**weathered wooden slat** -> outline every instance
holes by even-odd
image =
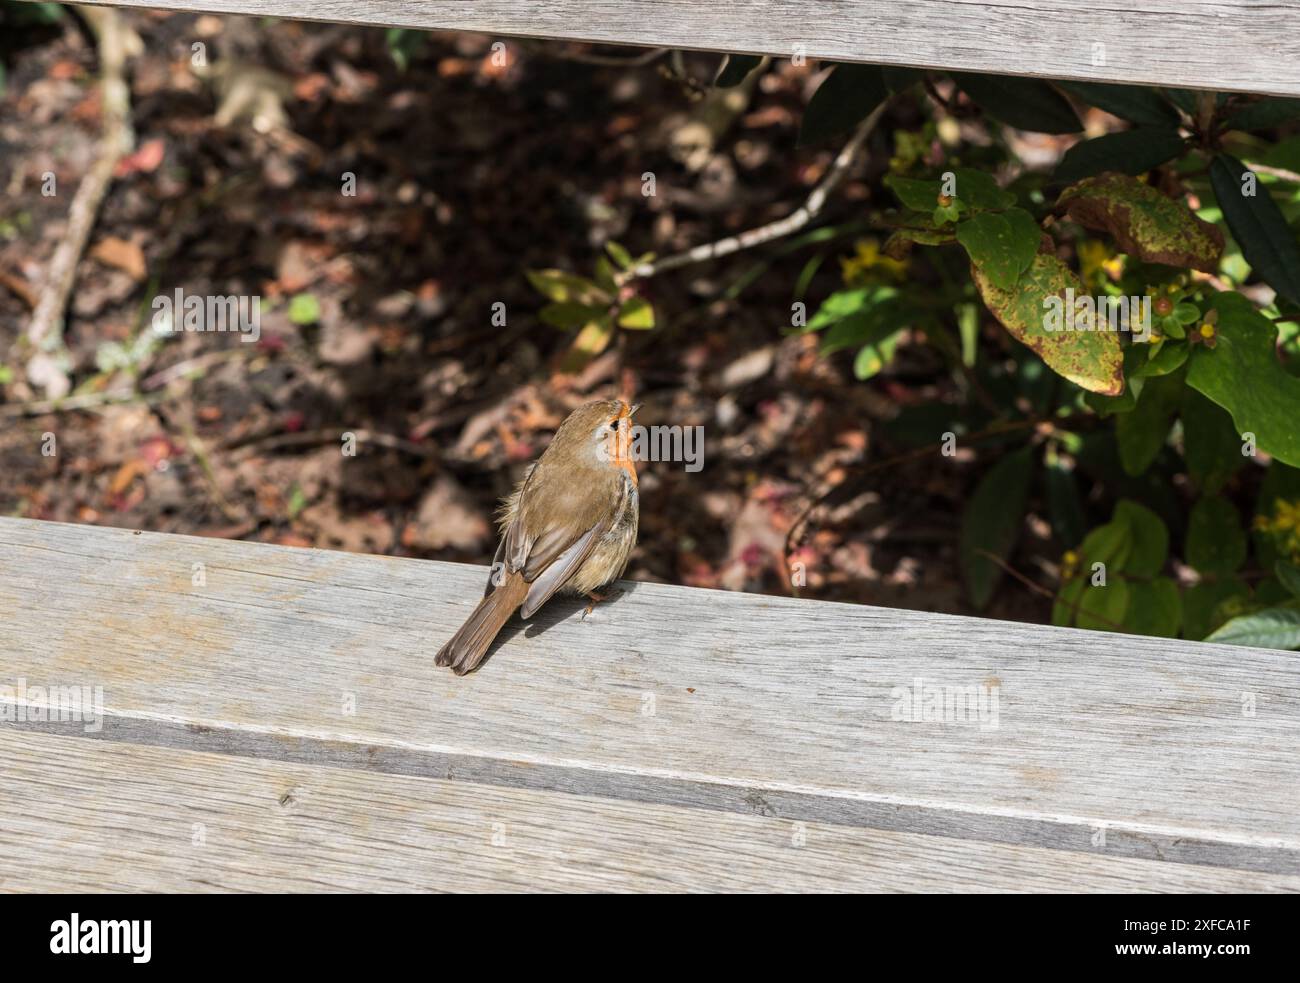
[[[1291,874],[1300,873],[1300,677],[1293,653],[1094,633],[868,607],[639,584],[582,622],[578,602],[555,602],[505,640],[481,672],[461,679],[432,665],[432,655],[480,597],[485,571],[475,567],[0,518],[0,685],[102,685],[107,717],[98,739],[396,774],[1010,844]],[[998,726],[896,720],[897,691],[925,685],[998,687]],[[81,723],[9,723],[11,727],[81,735]]]
[[[1050,77],[1292,95],[1300,95],[1300,6],[1292,0],[1144,0],[1120,6],[1100,6],[1087,0],[763,0],[705,3],[694,0],[431,0],[316,0],[304,3],[269,0],[115,0],[113,5],[255,15],[430,29],[470,30],[494,34],[791,56],[800,51],[813,58]]]
[[[856,828],[548,792],[477,785],[6,731],[0,731],[0,891],[810,891],[1297,892],[1300,878]]]

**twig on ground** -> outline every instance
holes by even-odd
[[[0,405],[0,418],[12,418],[24,416],[38,416],[55,413],[99,408],[111,404],[132,402],[143,398],[137,390],[132,387],[65,397],[58,399],[42,400]]]
[[[429,459],[436,459],[438,455],[436,450],[390,434],[362,429],[337,428],[274,435],[225,445],[224,450],[234,451],[243,457],[256,452],[295,447],[309,447],[340,442],[345,433],[351,433],[355,438],[357,444],[372,444]]]
[[[77,8],[97,36],[101,69],[101,98],[103,126],[99,157],[81,182],[69,208],[67,231],[52,257],[41,292],[25,336],[35,352],[27,364],[28,379],[52,398],[64,397],[72,388],[67,373],[53,353],[63,348],[62,323],[74,283],[76,269],[87,244],[119,159],[129,153],[135,141],[130,119],[130,94],[125,74],[127,59],[143,51],[142,41],[113,8],[81,7]]]
[[[163,395],[158,392],[180,381],[188,381],[189,373],[200,370],[216,362],[249,354],[245,348],[206,353],[177,363],[144,378],[139,385],[121,386],[113,389],[59,398],[0,405],[0,419],[93,409],[113,404],[140,401],[148,403]]]
[[[868,115],[858,126],[849,140],[837,155],[827,172],[802,205],[788,216],[763,226],[682,252],[638,265],[620,275],[620,282],[649,278],[672,269],[719,258],[787,236],[805,227],[820,213],[830,195],[846,177],[862,146],[873,131],[889,104],[887,99]]]

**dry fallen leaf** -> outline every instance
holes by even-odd
[[[144,253],[138,244],[116,237],[110,236],[98,242],[91,252],[92,257],[109,266],[122,270],[138,282],[144,280],[148,274]]]

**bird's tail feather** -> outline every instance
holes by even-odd
[[[435,662],[439,666],[450,666],[456,674],[462,675],[472,671],[480,664],[498,633],[528,594],[529,585],[518,572],[510,575],[503,583],[481,601],[465,623],[437,654]]]

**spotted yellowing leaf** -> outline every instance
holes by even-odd
[[[1123,252],[1149,262],[1216,272],[1224,246],[1223,233],[1214,225],[1198,218],[1183,202],[1175,200],[1130,175],[1110,172],[1077,182],[1062,193],[1058,200],[1070,219],[1089,229],[1108,232]]]
[[[1016,286],[1011,289],[1000,288],[976,265],[972,274],[984,303],[1013,336],[1036,353],[1058,374],[1090,391],[1110,396],[1118,395],[1124,391],[1123,360],[1118,334],[1110,331],[1053,331],[1048,329],[1046,315],[1049,297],[1065,298],[1067,288],[1073,289],[1075,297],[1088,293],[1078,276],[1054,255],[1039,253],[1020,276]]]

